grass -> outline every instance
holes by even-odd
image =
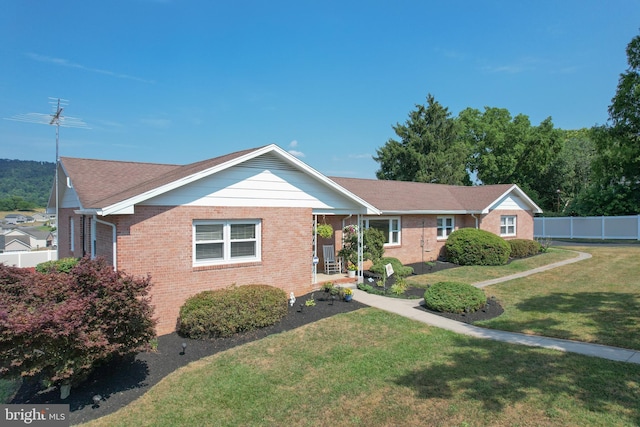
[[[527,277],[484,288],[489,295],[495,295],[504,307],[506,313],[495,319],[478,323],[484,327],[595,343],[640,350],[640,285],[638,279],[640,275],[640,246],[591,246],[574,248],[592,254],[592,258]]]
[[[298,329],[266,338],[195,362],[170,375],[133,403],[115,413],[86,424],[90,426],[153,426],[188,425],[253,426],[269,425],[312,426],[353,425],[357,426],[420,425],[447,426],[632,426],[640,424],[640,366],[543,349],[519,346],[462,336],[372,308],[368,308],[314,323]]]
[[[486,280],[502,277],[521,272],[545,265],[576,257],[576,252],[553,248],[550,248],[548,252],[541,254],[537,256],[523,259],[515,260],[506,265],[500,266],[466,266],[445,270],[435,273],[413,276],[407,280],[411,285],[424,287],[428,284],[432,284],[442,281],[456,281],[470,284]]]

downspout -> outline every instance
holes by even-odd
[[[97,219],[97,217],[94,213],[93,217],[91,234],[92,238],[91,251],[91,257],[93,260],[96,256],[96,223],[98,223],[112,227],[112,248],[113,266],[115,271],[117,271],[117,240],[116,225],[102,220]]]
[[[472,213],[471,215],[475,220],[475,228],[478,229],[479,225],[478,220],[479,222],[479,218],[476,217],[475,214]]]

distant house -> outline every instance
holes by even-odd
[[[135,275],[151,275],[153,285],[151,296],[159,322],[157,328],[159,335],[175,330],[179,308],[188,297],[205,290],[225,287],[234,284],[265,283],[301,295],[318,287],[314,280],[323,245],[332,244],[337,252],[341,247],[342,229],[347,223],[382,229],[387,237],[386,254],[407,263],[436,258],[450,232],[461,227],[479,227],[510,238],[533,238],[533,214],[541,211],[516,185],[463,187],[326,177],[276,145],[269,145],[183,166],[66,158],[62,158],[59,171],[60,195],[58,248],[60,257],[103,256],[117,268]],[[331,239],[317,239],[313,232],[315,222],[332,223],[335,232]]]
[[[2,231],[5,240],[4,251],[30,251],[44,249],[52,246],[53,238],[53,234],[49,231],[45,231],[32,227],[18,227]]]
[[[33,222],[33,218],[20,214],[8,214],[5,216],[5,220],[7,224],[14,224],[12,225],[23,224],[29,222]]]

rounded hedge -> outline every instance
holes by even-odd
[[[542,245],[538,242],[534,240],[522,239],[513,239],[508,241],[511,248],[510,257],[513,258],[523,258],[535,255],[542,251]]]
[[[394,271],[394,274],[398,277],[405,277],[411,275],[414,271],[412,267],[408,266],[404,266],[397,258],[389,257],[381,258],[369,268],[370,271],[377,274],[382,275],[385,273],[385,264],[391,264]]]
[[[239,332],[247,331],[271,325],[277,322],[287,314],[287,296],[285,290],[266,285],[247,285],[238,287],[234,286],[222,289],[202,292],[188,299],[181,308],[179,317],[178,330],[183,335],[196,339],[222,337],[227,337]]]
[[[507,263],[510,255],[510,245],[502,238],[490,232],[473,228],[463,228],[455,231],[449,236],[445,245],[445,250],[448,261],[460,265],[479,265],[483,266],[496,265],[503,265]]]
[[[425,306],[433,311],[452,313],[473,312],[479,309],[485,305],[487,301],[484,291],[471,285],[458,282],[439,282],[432,285],[425,291],[424,296]]]

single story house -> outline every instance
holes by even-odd
[[[316,288],[316,271],[322,267],[322,245],[333,244],[336,251],[341,248],[342,228],[349,223],[384,229],[388,237],[385,255],[397,257],[406,263],[419,261],[426,252],[428,259],[435,258],[449,233],[460,227],[479,227],[508,237],[533,238],[533,215],[541,210],[515,185],[463,187],[326,177],[276,145],[267,145],[187,165],[171,165],[82,159],[62,157],[58,166],[59,208],[58,257],[104,256],[118,269],[137,276],[150,274],[153,285],[151,295],[158,319],[157,332],[163,334],[174,331],[180,307],[188,297],[205,290],[252,283],[269,284],[300,296]],[[313,228],[317,222],[331,223],[336,231],[330,239],[317,238]],[[52,193],[49,209],[55,209],[55,199]]]

